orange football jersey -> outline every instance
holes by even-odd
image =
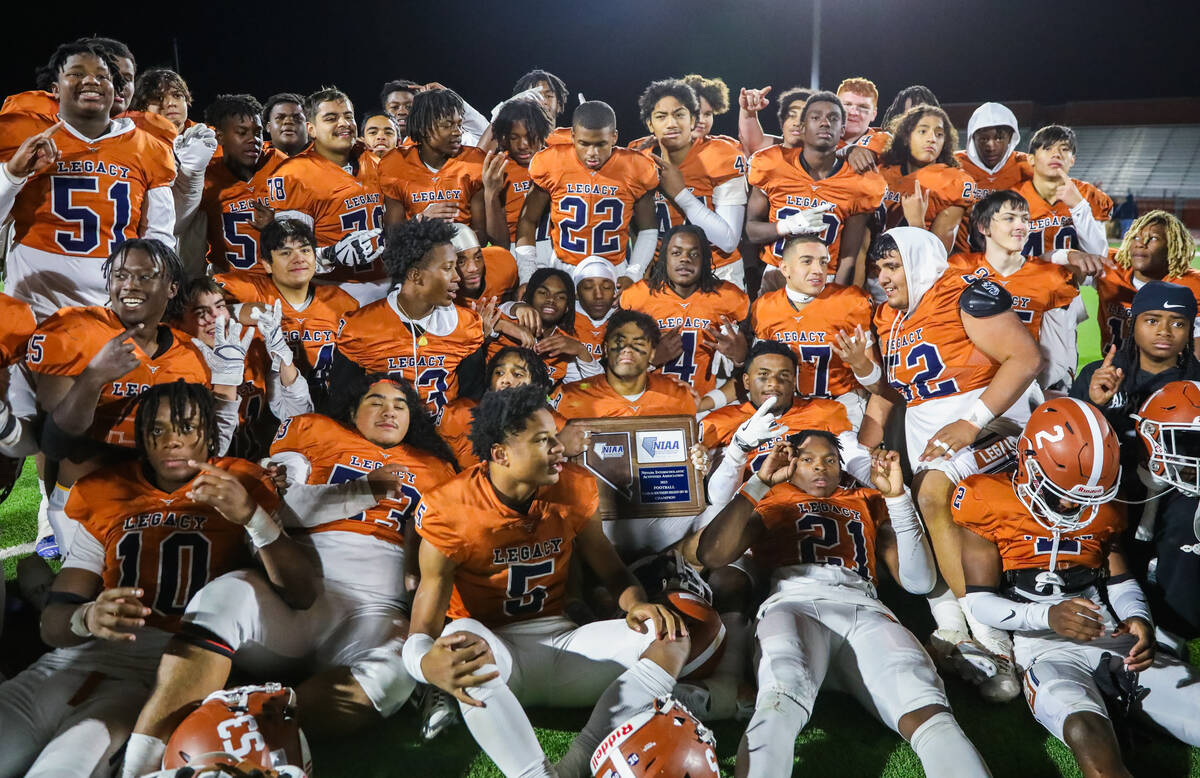
[[[1101,335],[1101,354],[1107,353],[1109,346],[1115,343],[1119,349],[1131,331],[1130,313],[1133,298],[1141,284],[1135,287],[1132,268],[1106,268],[1095,280],[1098,297],[1097,317]],[[1190,267],[1182,276],[1166,276],[1162,281],[1184,286],[1190,289],[1200,305],[1200,271]],[[1115,257],[1116,249],[1110,249],[1110,259]]]
[[[710,325],[721,326],[721,316],[726,317],[736,323],[744,321],[748,315],[749,297],[732,283],[721,281],[713,292],[706,293],[698,289],[686,298],[682,298],[666,283],[661,290],[652,291],[647,281],[639,281],[622,293],[619,301],[622,308],[640,311],[654,317],[663,331],[679,327],[683,350],[679,356],[658,368],[659,372],[691,384],[701,396],[716,387],[717,379],[711,370],[717,344],[703,333]]]
[[[36,322],[29,304],[0,292],[0,320],[5,323],[0,335],[0,367],[8,367],[24,361],[29,340],[36,330]]]
[[[595,322],[580,308],[576,313],[575,324],[575,336],[588,350],[595,360],[603,357],[603,341],[608,319],[611,315],[611,311],[601,322]]]
[[[318,245],[324,247],[332,245],[353,232],[383,227],[384,206],[380,189],[379,165],[370,154],[360,154],[357,159],[357,174],[353,174],[322,156],[311,146],[304,151],[285,160],[266,181],[266,191],[271,206],[277,211],[298,211],[311,217]],[[387,277],[382,264],[377,258],[372,265],[361,268],[338,268],[322,276],[325,281],[375,281]]]
[[[477,400],[466,396],[456,398],[445,407],[438,426],[438,432],[454,452],[460,467],[464,468],[476,465],[480,462],[474,455],[469,437],[472,421],[472,411],[478,404]]]
[[[146,478],[142,461],[131,461],[105,467],[80,478],[72,487],[64,512],[104,547],[103,588],[138,587],[145,591],[140,601],[152,610],[146,625],[175,632],[188,601],[208,582],[227,572],[248,566],[252,560],[244,527],[226,520],[215,508],[188,498],[191,482],[170,493],[161,491]],[[209,462],[231,473],[266,512],[275,513],[280,501],[273,483],[261,467],[244,459],[216,458]]]
[[[535,154],[529,165],[529,174],[535,184],[549,194],[550,237],[557,259],[575,266],[591,255],[601,256],[616,265],[625,261],[635,202],[658,185],[657,168],[645,155],[623,148],[614,148],[611,157],[597,170],[589,170],[579,161],[573,145],[551,145]]]
[[[84,138],[67,124],[53,138],[60,155],[58,161],[32,176],[17,195],[12,210],[15,243],[54,254],[106,259],[117,245],[139,235],[147,191],[160,187],[169,187],[175,179],[174,156],[158,141],[130,124],[120,123],[121,130],[97,139]],[[46,115],[0,114],[0,162],[9,160],[24,140],[56,123],[56,117]]]
[[[787,435],[778,435],[762,442],[747,458],[750,472],[756,472],[777,442],[785,440],[787,436],[808,429],[825,430],[836,436],[852,429],[845,406],[838,401],[822,398],[794,398],[792,406],[778,418],[778,423],[788,430]],[[727,405],[708,414],[702,421],[702,440],[705,446],[711,450],[728,445],[739,426],[753,415],[757,409],[748,401],[737,405]]]
[[[127,111],[119,115],[123,118],[128,118],[140,129],[167,146],[168,150],[173,148],[174,141],[180,132],[173,123],[166,117],[160,114],[146,111]],[[187,120],[185,129],[195,124],[192,120]]]
[[[358,308],[358,303],[352,296],[336,286],[327,284],[310,284],[310,299],[303,308],[297,309],[281,296],[270,275],[248,272],[232,272],[215,275],[214,280],[237,302],[273,305],[276,300],[282,300],[282,329],[289,339],[296,357],[296,367],[307,377],[323,378],[331,366],[338,332],[343,319]]]
[[[412,382],[435,419],[439,419],[445,405],[457,397],[459,384],[456,369],[461,361],[479,349],[483,342],[482,321],[477,313],[468,308],[453,306],[457,322],[452,332],[440,336],[424,332],[411,334],[408,326],[394,309],[389,295],[346,316],[336,343],[336,350],[368,372],[380,372],[403,377]]]
[[[1009,473],[971,475],[956,487],[951,503],[952,517],[957,524],[995,543],[1002,557],[1004,570],[1047,569],[1053,544],[1053,535],[1035,519],[1016,495]],[[1101,505],[1094,520],[1081,529],[1063,532],[1060,537],[1057,562],[1058,569],[1076,566],[1099,568],[1104,566],[1111,541],[1120,536],[1125,524],[1124,509],[1115,501]]]
[[[865,132],[851,143],[847,143],[843,138],[838,144],[839,149],[849,146],[860,146],[871,150],[877,157],[883,154],[892,143],[892,134],[880,128],[869,128]]]
[[[955,156],[964,172],[970,176],[974,184],[971,198],[972,204],[996,191],[1015,190],[1025,181],[1032,178],[1034,172],[1025,153],[1013,151],[1003,166],[993,174],[975,164],[964,150],[955,152]],[[965,212],[956,237],[954,251],[964,253],[969,251],[969,226],[970,208]]]
[[[691,388],[674,377],[651,372],[645,391],[634,400],[618,394],[613,389],[604,375],[564,384],[557,410],[566,419],[611,417],[679,415],[696,415],[697,400]]]
[[[929,196],[929,202],[926,212],[925,223],[921,225],[911,225],[929,229],[938,215],[947,208],[957,206],[968,210],[976,199],[973,179],[962,169],[934,162],[904,176],[900,166],[880,166],[879,171],[887,183],[887,190],[884,197],[884,203],[887,213],[887,228],[906,224],[900,197],[913,194],[918,183]]]
[[[106,385],[101,393],[89,436],[96,440],[113,445],[135,447],[134,416],[139,395],[151,386],[180,380],[210,386],[210,371],[203,356],[187,335],[163,324],[159,329],[160,352],[154,355],[138,354],[139,365],[121,378]],[[106,343],[127,329],[110,309],[91,306],[64,308],[44,321],[29,340],[26,363],[34,374],[78,376]]]
[[[860,388],[852,372],[836,354],[832,346],[834,334],[839,331],[852,332],[860,324],[865,332],[869,329],[872,317],[871,297],[859,288],[829,283],[819,295],[799,311],[789,299],[784,288],[760,296],[754,303],[752,318],[755,336],[761,340],[773,340],[785,344],[796,354],[799,365],[796,384],[797,394],[812,397],[838,396]]]
[[[828,498],[814,497],[786,481],[773,487],[753,508],[761,518],[766,532],[751,547],[754,560],[768,570],[799,564],[822,564],[850,569],[872,584],[877,583],[875,546],[876,518],[888,516],[883,496],[876,490],[860,487],[850,489],[840,488]]]
[[[1020,184],[1016,191],[1026,199],[1029,205],[1029,233],[1022,253],[1028,256],[1047,256],[1057,249],[1080,249],[1069,207],[1061,201],[1051,205],[1038,193],[1031,178]],[[1112,199],[1101,190],[1086,182],[1075,180],[1077,188],[1090,205],[1095,219],[1101,222],[1109,220],[1113,207]]]
[[[1008,276],[1000,276],[986,259],[984,253],[952,254],[947,272],[961,273],[967,284],[982,278],[990,279],[1006,289],[1013,296],[1013,309],[1021,320],[1027,326],[1035,340],[1039,337],[1041,322],[1046,311],[1068,306],[1079,293],[1078,288],[1072,284],[1073,275],[1068,268],[1051,263],[1038,257],[1028,257],[1018,271]]]
[[[713,196],[715,188],[733,179],[745,177],[748,166],[739,144],[725,140],[722,136],[709,136],[693,143],[680,167],[687,189],[709,209],[714,209]],[[686,223],[687,219],[671,200],[656,188],[655,193],[656,213],[660,235],[664,235],[672,228]],[[713,268],[719,268],[739,260],[741,256],[737,248],[730,252],[724,252],[713,246],[712,251]],[[642,153],[662,155],[662,151],[655,145]],[[630,148],[636,148],[645,138],[630,144]]]
[[[547,145],[562,145],[573,146],[572,127],[558,127],[553,129],[547,139]]]
[[[59,105],[57,98],[53,93],[42,90],[30,90],[7,96],[0,108],[0,115],[13,113],[40,114],[54,116],[58,113]]]
[[[205,214],[208,240],[208,262],[215,273],[237,270],[265,273],[267,268],[260,260],[258,245],[259,231],[251,225],[256,202],[265,205],[271,200],[267,188],[268,181],[279,181],[275,172],[289,157],[275,149],[264,151],[258,168],[249,181],[242,180],[229,168],[224,159],[215,159],[207,166],[203,193],[199,208]]]
[[[519,280],[515,258],[506,247],[490,245],[482,248],[484,263],[483,289],[477,299],[486,299],[497,296],[503,301],[508,299],[517,288]],[[456,300],[457,304],[470,307],[474,301],[463,294],[464,290],[460,282],[459,294]]]
[[[505,209],[506,221],[508,227],[510,243],[515,244],[517,227],[526,198],[533,186],[528,167],[522,166],[510,158],[505,163],[506,186],[502,197]],[[542,241],[549,239],[549,223],[550,209],[546,210],[538,224],[535,241]]]
[[[457,565],[454,574],[454,587],[447,616],[451,619],[473,618],[492,628],[530,619],[561,615],[574,540],[599,508],[599,496],[594,477],[580,465],[565,463],[556,484],[538,489],[528,510],[519,514],[500,500],[488,477],[486,463],[474,466],[425,495],[415,523],[421,537]]]
[[[764,192],[769,201],[769,222],[773,223],[806,209],[829,203],[835,207],[822,215],[827,227],[820,237],[829,250],[831,260],[828,272],[835,272],[840,256],[840,243],[845,223],[856,214],[875,211],[881,205],[887,186],[883,178],[877,173],[856,174],[847,163],[839,162],[831,175],[823,179],[812,179],[801,163],[803,148],[785,148],[781,145],[774,145],[754,153],[749,162],[748,183]],[[763,261],[772,266],[779,266],[784,240],[780,239],[763,251]]]
[[[370,535],[403,548],[405,529],[423,494],[453,477],[456,471],[450,464],[424,451],[402,443],[389,448],[372,443],[355,430],[323,415],[312,413],[293,417],[281,424],[271,448],[271,455],[294,452],[306,458],[312,467],[307,484],[336,484],[360,478],[385,465],[402,465],[404,481],[396,498],[387,498],[363,513],[300,531],[307,533],[341,531]]]
[[[960,316],[959,299],[967,284],[960,274],[944,273],[922,297],[916,309],[893,328],[893,323],[903,314],[885,304],[878,305],[873,319],[887,380],[905,399],[909,406],[987,386],[999,366],[977,348],[967,336]]]
[[[464,145],[458,155],[447,160],[437,172],[431,171],[420,158],[417,146],[396,148],[388,152],[379,163],[379,175],[380,187],[384,195],[403,206],[405,218],[411,218],[422,212],[431,204],[437,202],[455,203],[459,209],[455,221],[469,224],[471,217],[471,197],[482,188],[482,165],[485,154],[481,149]]]

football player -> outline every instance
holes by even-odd
[[[537,90],[542,104],[551,118],[552,123],[566,110],[569,93],[564,81],[556,75],[542,69],[533,69],[520,77],[514,85],[512,92],[514,96],[530,90]]]
[[[515,260],[510,252],[502,246],[493,245],[481,248],[476,233],[466,225],[453,223],[455,233],[452,242],[457,258],[457,270],[460,282],[455,302],[461,306],[470,306],[474,301],[494,298],[510,300],[517,288],[517,269]]]
[[[375,155],[377,162],[389,151],[397,147],[399,140],[399,132],[394,119],[386,111],[378,110],[367,113],[362,120],[360,130],[360,138],[366,144],[368,151]]]
[[[385,224],[393,224],[417,216],[469,224],[481,236],[487,235],[486,212],[482,180],[483,151],[463,143],[464,103],[458,95],[447,89],[423,90],[414,97],[408,120],[407,131],[415,145],[399,147],[385,157],[379,164],[380,186],[386,198]]]
[[[152,68],[141,73],[134,84],[134,91],[129,104],[129,110],[159,114],[171,122],[178,134],[196,122],[189,121],[188,114],[192,101],[192,95],[184,79],[177,73],[166,68]]]
[[[1195,671],[1179,660],[1155,651],[1153,620],[1142,591],[1130,573],[1118,540],[1124,524],[1123,511],[1113,502],[1120,474],[1118,438],[1102,414],[1086,402],[1062,397],[1041,405],[1031,416],[1018,443],[1018,468],[1014,476],[977,474],[964,480],[954,494],[954,520],[969,531],[962,534],[962,560],[968,586],[967,603],[977,620],[1013,632],[1017,660],[1024,671],[1025,696],[1036,720],[1071,749],[1084,776],[1128,775],[1106,706],[1130,713],[1139,711],[1188,745],[1200,745],[1200,688]]]
[[[208,240],[207,264],[217,273],[238,270],[265,273],[265,264],[260,261],[259,230],[254,227],[256,207],[265,206],[269,200],[268,183],[288,156],[276,146],[268,149],[264,146],[262,119],[263,107],[250,95],[219,95],[205,111],[205,121],[215,129],[223,154],[210,163],[205,175],[204,188],[199,210],[206,221]]]
[[[880,206],[887,185],[877,173],[858,174],[835,153],[845,122],[845,111],[838,96],[820,91],[801,103],[797,99],[780,107],[780,121],[784,131],[784,144],[763,149],[751,158],[748,179],[752,188],[747,209],[746,235],[756,244],[772,244],[761,256],[768,265],[778,266],[785,238],[800,234],[817,234],[829,248],[830,268],[839,284],[848,284],[854,279],[855,265],[871,214]],[[777,270],[769,269],[764,276],[763,292],[779,288],[785,282]]]
[[[14,402],[8,393],[10,375],[18,371],[25,362],[29,340],[36,330],[36,323],[29,305],[6,294],[0,293],[0,320],[6,323],[0,335],[0,426],[0,455],[21,459],[36,452],[38,447],[34,427],[35,411],[24,408],[21,400]]]
[[[305,112],[305,99],[296,93],[279,93],[272,96],[265,102],[262,115],[263,124],[266,129],[271,147],[279,150],[289,157],[296,156],[308,147],[310,140]]]
[[[540,268],[530,278],[521,302],[514,306],[504,306],[510,316],[517,315],[516,307],[524,307],[529,315],[524,316],[530,328],[512,321],[502,321],[498,326],[506,337],[490,347],[489,353],[494,354],[502,343],[512,344],[517,343],[533,349],[544,362],[555,387],[600,372],[598,360],[585,345],[575,338],[574,327],[576,320],[576,290],[570,274],[556,268]]]
[[[959,168],[954,152],[957,146],[957,134],[944,110],[939,107],[919,105],[906,112],[892,125],[892,142],[880,159],[879,172],[887,182],[888,188],[884,199],[888,226],[907,225],[925,228],[938,236],[949,251],[955,245],[955,234],[973,198],[974,185],[970,176]]]
[[[1191,267],[1196,244],[1188,228],[1176,215],[1161,210],[1153,210],[1133,221],[1113,259],[1116,265],[1095,278],[1094,283],[1099,297],[1097,318],[1100,326],[1102,353],[1106,353],[1114,344],[1119,352],[1128,340],[1132,320],[1129,312],[1135,293],[1151,281],[1160,280],[1189,288],[1200,302],[1200,272]]]
[[[735,144],[720,138],[693,137],[700,109],[698,98],[690,86],[679,79],[651,82],[638,99],[640,118],[653,136],[633,143],[630,147],[647,152],[659,167],[660,183],[655,198],[660,239],[672,228],[687,223],[698,225],[713,248],[713,268],[719,278],[745,289],[744,270],[737,248],[741,236],[747,198],[746,161]]]
[[[330,383],[331,388],[364,373],[384,372],[411,381],[435,418],[439,420],[443,407],[460,394],[475,395],[482,382],[482,369],[486,360],[485,336],[490,335],[495,316],[490,313],[488,326],[476,311],[454,304],[458,283],[457,260],[452,243],[454,228],[442,219],[412,219],[389,227],[383,258],[394,286],[385,299],[376,301],[346,316],[337,338]]]
[[[40,321],[66,305],[103,305],[109,297],[101,265],[122,241],[139,236],[158,240],[174,248],[175,207],[170,188],[177,171],[170,150],[126,119],[109,118],[115,95],[123,81],[108,53],[83,42],[60,45],[47,65],[56,76],[57,117],[37,114],[6,114],[0,117],[0,160],[9,161],[28,138],[61,124],[61,130],[52,135],[53,163],[34,170],[16,170],[7,165],[4,185],[14,224],[13,247],[8,251],[5,288],[10,294],[29,303]]]
[[[420,555],[421,579],[413,604],[411,632],[402,655],[410,674],[455,695],[472,736],[505,775],[587,777],[589,756],[614,725],[671,690],[691,648],[682,619],[664,605],[651,604],[602,532],[595,480],[580,466],[567,463],[542,387],[524,386],[485,395],[475,413],[471,437],[475,453],[483,462],[425,495],[415,522],[422,539]],[[568,568],[575,550],[620,603],[626,618],[578,626],[562,616]],[[523,709],[529,705],[594,706],[591,718],[555,767],[550,766]]]
[[[339,266],[322,276],[324,280],[345,283],[344,289],[363,304],[377,299],[387,292],[386,272],[378,258],[377,240],[383,219],[383,206],[379,180],[379,166],[373,156],[355,147],[357,133],[353,105],[346,95],[335,88],[324,88],[308,96],[304,111],[308,119],[306,127],[313,145],[284,162],[267,181],[267,193],[276,218],[296,218],[312,227],[327,264]]]
[[[172,250],[158,241],[135,239],[124,242],[102,266],[109,283],[109,306],[65,308],[43,322],[30,339],[26,360],[35,382],[38,406],[47,414],[40,443],[48,458],[58,461],[56,474],[47,473],[47,483],[58,482],[49,496],[49,516],[61,549],[69,549],[74,527],[61,513],[71,484],[112,457],[111,447],[134,448],[134,412],[139,394],[151,386],[180,380],[212,386],[220,397],[217,406],[221,430],[216,452],[225,453],[237,424],[237,386],[241,385],[245,353],[238,343],[230,343],[226,358],[209,363],[186,334],[165,324],[178,309],[177,294],[184,280],[182,262]]]
[[[534,186],[526,197],[517,228],[516,256],[520,278],[524,283],[540,264],[535,247],[537,226],[548,209],[556,267],[569,271],[589,256],[601,256],[617,266],[621,290],[640,280],[653,257],[658,238],[653,200],[658,178],[654,163],[640,153],[617,147],[616,117],[611,107],[601,101],[583,102],[573,113],[570,145],[553,144],[534,155],[528,170]],[[637,232],[631,247],[629,237],[631,231]]]
[[[346,386],[341,420],[313,413],[294,417],[282,426],[272,447],[272,457],[287,468],[286,498],[297,535],[303,535],[319,562],[321,581],[314,599],[302,609],[289,602],[257,571],[242,570],[216,579],[197,592],[182,617],[182,626],[159,666],[155,689],[140,714],[122,775],[139,776],[160,759],[164,742],[194,704],[225,684],[233,667],[265,678],[291,670],[309,678],[296,688],[300,710],[338,715],[304,715],[306,733],[327,735],[351,731],[396,711],[415,687],[400,661],[399,650],[406,631],[404,574],[406,535],[416,542],[409,525],[424,493],[454,476],[453,457],[408,382],[376,374]]]
[[[699,109],[696,118],[696,124],[692,132],[692,138],[696,141],[709,137],[712,132],[715,117],[726,113],[730,110],[729,89],[725,81],[718,77],[708,78],[698,74],[687,74],[680,79],[693,89],[697,96]],[[725,136],[715,136],[735,143],[736,139]]]
[[[967,125],[966,149],[953,152],[962,169],[974,182],[974,200],[979,200],[996,191],[1013,190],[1034,175],[1027,155],[1016,150],[1020,140],[1020,135],[1016,117],[1009,108],[999,103],[990,102],[981,104],[972,114]],[[970,250],[969,208],[955,238],[955,252],[966,252]]]
[[[1030,231],[1023,254],[1034,256],[1045,256],[1057,249],[1075,248],[1094,255],[1105,255],[1108,247],[1103,223],[1110,218],[1113,205],[1111,198],[1093,185],[1070,178],[1070,171],[1075,162],[1076,136],[1070,128],[1059,125],[1048,125],[1038,130],[1030,140],[1029,156],[1034,174],[1016,189],[1030,204]]]
[[[313,598],[313,566],[273,516],[280,501],[272,480],[262,468],[242,460],[216,457],[218,429],[209,388],[180,381],[153,386],[142,395],[135,420],[136,459],[106,466],[76,482],[65,510],[80,527],[42,615],[41,637],[55,649],[0,688],[0,776],[88,776],[109,773],[110,759],[123,744],[153,681],[152,672],[192,596],[213,577],[252,564],[249,545],[274,586],[296,607],[305,607]]]
[[[720,280],[713,267],[712,251],[703,230],[695,224],[679,224],[664,234],[662,253],[651,266],[648,278],[635,284],[623,292],[619,301],[622,308],[640,311],[655,318],[663,335],[654,358],[660,372],[690,385],[702,396],[714,391],[731,377],[735,366],[745,360],[747,342],[740,331],[748,315],[749,299],[735,283]],[[722,393],[720,405],[727,401]]]
[[[598,257],[589,257],[576,267],[573,276],[576,286],[577,310],[575,328],[576,338],[587,347],[597,364],[601,356],[607,322],[616,309],[617,291],[619,287],[619,281],[615,267],[605,259]]]
[[[862,385],[872,392],[859,437],[864,446],[875,447],[895,403],[905,403],[904,426],[908,457],[914,471],[913,490],[928,528],[944,582],[928,598],[937,628],[931,640],[940,660],[951,663],[970,680],[977,680],[986,699],[1007,701],[1019,693],[1005,635],[980,624],[968,625],[959,600],[964,595],[958,531],[950,515],[950,498],[957,483],[971,473],[1000,470],[1012,461],[1012,434],[1029,416],[1028,402],[1020,401],[1041,369],[1043,359],[1036,342],[1012,308],[1012,297],[1003,287],[986,279],[969,281],[959,274],[947,273],[946,247],[933,233],[912,226],[887,230],[871,249],[871,257],[879,269],[879,282],[888,300],[875,312],[874,325],[881,362],[843,353]],[[992,656],[981,655],[979,644]]]
[[[844,404],[851,423],[856,431],[861,425],[867,394],[837,352],[835,334],[839,332],[864,333],[870,330],[872,311],[871,298],[858,287],[828,283],[829,250],[819,236],[810,234],[789,238],[784,243],[779,270],[786,282],[786,287],[763,294],[755,301],[751,310],[751,326],[756,338],[781,343],[793,351],[800,366],[794,383],[797,392],[806,398],[823,397],[833,398]]]
[[[408,140],[407,120],[415,94],[421,90],[418,84],[405,79],[399,79],[385,82],[380,93],[380,107],[394,119],[397,128],[399,141]]]
[[[905,489],[898,452],[882,452],[875,460],[870,474],[875,488],[842,488],[839,449],[835,435],[822,430],[805,430],[776,445],[757,472],[703,532],[699,545],[699,558],[710,569],[730,564],[751,549],[756,564],[771,572],[771,594],[759,609],[756,635],[760,652],[756,708],[738,750],[737,776],[791,775],[796,737],[809,720],[819,690],[830,671],[842,687],[852,689],[862,704],[911,744],[927,776],[990,776],[982,759],[956,722],[937,671],[921,644],[876,597],[877,565],[882,560],[900,586],[917,595],[930,591],[936,580],[936,570],[916,508]]]
[[[519,218],[527,196],[533,186],[528,167],[534,155],[543,149],[553,128],[553,121],[545,106],[535,99],[513,98],[502,104],[491,125],[497,148],[487,153],[483,166],[483,182],[488,234],[500,245],[510,246],[516,242]],[[553,254],[549,241],[549,215],[548,211],[539,223],[535,236],[535,245],[545,265]]]

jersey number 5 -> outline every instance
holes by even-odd
[[[68,254],[89,254],[100,246],[105,217],[91,207],[74,203],[74,193],[98,193],[100,189],[99,178],[93,177],[53,176],[51,180],[51,209],[55,216],[67,223],[70,229],[55,231],[55,242]],[[108,254],[126,239],[124,232],[129,226],[131,218],[130,187],[128,181],[115,181],[108,189],[105,196],[112,208],[110,239],[104,253]]]
[[[510,616],[526,616],[539,613],[542,609],[549,590],[542,585],[530,586],[531,580],[553,574],[555,569],[555,559],[548,559],[534,564],[513,564],[508,567],[508,583],[506,592],[508,597],[504,603],[504,612]]]

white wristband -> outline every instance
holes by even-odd
[[[996,417],[981,400],[976,399],[972,405],[969,413],[963,418],[981,430]]]
[[[1113,610],[1119,620],[1124,621],[1130,618],[1140,618],[1153,625],[1153,619],[1144,594],[1136,579],[1130,578],[1114,584],[1108,584],[1107,589],[1108,597]]]
[[[744,483],[740,491],[752,504],[757,504],[766,494],[771,487],[756,474]]]
[[[1056,249],[1049,257],[1049,261],[1053,264],[1058,265],[1068,265],[1069,249]]]
[[[79,606],[72,614],[70,620],[70,631],[75,635],[81,638],[91,638],[95,636],[86,625],[86,616],[95,605],[95,601],[90,601]]]
[[[704,397],[713,401],[713,406],[712,410],[720,409],[728,403],[728,399],[722,390],[718,388],[710,391]]]
[[[864,387],[872,385],[879,381],[881,377],[881,367],[873,361],[871,370],[868,374],[861,376],[854,372],[856,380]]]
[[[262,548],[272,543],[279,538],[282,532],[278,524],[262,507],[258,506],[245,528],[255,548]]]
[[[405,667],[410,676],[419,683],[428,683],[423,674],[421,663],[424,657],[433,648],[434,640],[430,635],[422,633],[409,634],[402,648],[402,660]]]

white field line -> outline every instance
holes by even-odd
[[[35,550],[35,543],[31,542],[27,543],[0,549],[0,560],[6,559],[11,557],[25,555],[31,553]]]

